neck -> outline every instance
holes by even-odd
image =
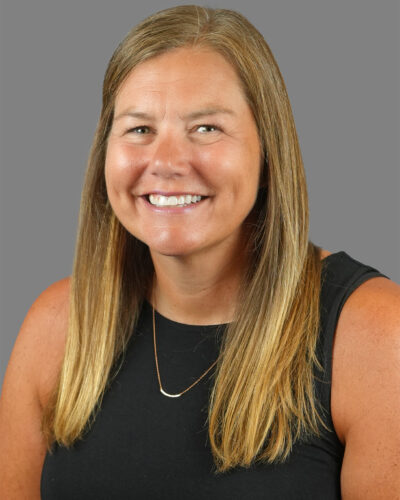
[[[236,245],[228,248],[219,247],[210,252],[187,256],[167,256],[151,252],[153,262],[155,270],[155,277],[152,294],[149,298],[159,313],[168,318],[178,322],[195,325],[204,325],[228,323],[234,319],[235,309],[246,260],[243,246]]]

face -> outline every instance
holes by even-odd
[[[218,52],[203,49],[180,48],[147,61],[134,68],[119,90],[115,101],[114,118],[108,141],[105,166],[105,174],[108,197],[115,214],[124,227],[133,235],[149,246],[152,255],[185,256],[210,252],[214,249],[237,246],[243,237],[243,223],[254,205],[258,189],[261,159],[261,150],[256,125],[234,69]]]

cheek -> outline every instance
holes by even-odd
[[[105,175],[107,190],[113,190],[118,191],[123,189],[132,184],[138,176],[138,170],[135,166],[134,161],[135,156],[130,147],[126,145],[118,145],[110,143],[107,149],[105,163]]]
[[[230,191],[232,195],[243,186],[243,183],[246,179],[245,167],[243,164],[243,152],[234,141],[229,141],[225,140],[214,144],[203,149],[200,148],[196,153],[193,159],[195,165],[201,166],[201,172],[206,179],[213,185],[219,188]]]

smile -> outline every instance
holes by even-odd
[[[148,201],[153,205],[158,207],[177,206],[182,207],[197,203],[205,197],[198,195],[179,195],[167,196],[156,194],[151,194],[147,196]]]

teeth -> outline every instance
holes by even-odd
[[[172,196],[167,198],[167,205],[172,206],[176,206],[178,204],[178,200],[176,196]]]
[[[203,198],[199,195],[186,195],[174,196],[166,197],[168,196],[150,194],[149,199],[150,203],[156,206],[186,206],[190,204],[199,202]]]

